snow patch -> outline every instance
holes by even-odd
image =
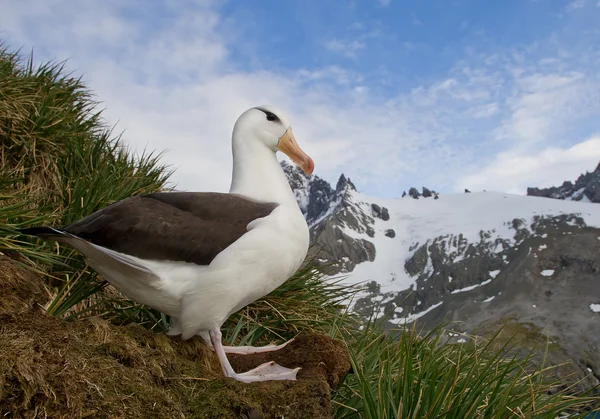
[[[492,296],[488,298],[482,301],[485,303],[492,301],[495,297],[496,296]]]
[[[451,294],[454,294],[469,291],[481,286],[485,285],[491,282],[491,279],[487,279],[489,280],[484,281],[481,283],[466,287],[461,289],[457,289],[452,291]]]
[[[504,247],[501,241],[496,244],[496,246],[493,251],[495,254],[500,253],[504,251]]]
[[[421,312],[415,314],[411,314],[404,318],[402,318],[398,319],[398,323],[401,324],[406,324],[411,323],[443,304],[443,302],[439,302],[439,303],[433,305],[427,309]]]
[[[555,271],[552,269],[546,269],[541,272],[541,275],[544,276],[549,277],[553,275]]]
[[[500,270],[496,270],[492,271],[489,271],[489,274],[492,279],[495,279],[496,277],[500,272]]]
[[[600,313],[600,304],[593,304],[593,303],[589,305],[591,311],[595,312]]]
[[[461,338],[457,340],[457,343],[465,343],[466,341],[466,339],[462,338]]]
[[[538,250],[541,250],[539,251],[546,249],[547,247],[547,245],[543,244],[539,246]]]

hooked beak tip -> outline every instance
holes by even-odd
[[[315,167],[314,162],[298,145],[290,128],[284,134],[279,140],[278,145],[278,149],[284,153],[296,164],[304,171],[306,175],[311,175],[313,172]]]
[[[305,174],[309,176],[314,172],[314,166],[315,168],[314,162],[312,158],[308,157],[308,159],[301,167]]]

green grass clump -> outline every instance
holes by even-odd
[[[53,297],[46,310],[57,317],[75,319],[98,316],[119,324],[136,323],[152,330],[164,330],[169,322],[164,315],[127,299],[106,284],[71,248],[21,237],[17,229],[34,225],[66,225],[115,201],[134,195],[166,189],[170,173],[155,154],[136,156],[124,147],[120,138],[103,121],[97,103],[80,79],[65,73],[61,64],[44,64],[37,66],[0,46],[0,252],[13,256],[18,262],[44,274]],[[345,418],[557,418],[561,413],[580,410],[598,400],[589,397],[572,395],[569,388],[559,389],[544,366],[533,366],[530,358],[516,357],[517,344],[494,339],[461,345],[443,345],[441,329],[424,335],[412,329],[386,333],[374,322],[359,330],[359,320],[345,311],[348,302],[357,290],[334,280],[327,280],[315,269],[307,266],[269,295],[232,315],[223,328],[225,339],[233,344],[254,345],[286,340],[303,331],[320,331],[345,341],[351,355],[354,370],[335,394],[335,417]]]
[[[170,172],[159,160],[159,156],[151,154],[136,156],[124,147],[120,137],[113,134],[102,119],[98,104],[80,79],[65,73],[63,65],[50,63],[35,66],[31,57],[26,60],[0,45],[0,232],[0,253],[16,252],[27,258],[21,262],[40,265],[57,288],[57,294],[47,310],[52,314],[63,315],[75,307],[76,311],[88,305],[90,297],[106,285],[71,248],[26,239],[18,234],[17,229],[33,225],[66,225],[111,203],[130,196],[164,189]],[[99,293],[95,298],[104,297]]]
[[[351,342],[350,350],[354,374],[349,376],[344,385],[337,393],[335,417],[376,419],[393,418],[438,418],[451,419],[474,418],[556,418],[569,412],[573,418],[585,416],[575,412],[588,410],[598,402],[598,398],[587,394],[575,395],[571,388],[563,386],[553,375],[553,368],[531,362],[534,351],[530,350],[518,356],[522,349],[521,342],[516,339],[499,339],[499,333],[487,339],[477,338],[463,344],[443,344],[445,333],[441,327],[427,333],[419,334],[415,327],[383,333],[377,323],[373,322]]]

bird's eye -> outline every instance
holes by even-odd
[[[269,121],[274,121],[278,120],[278,117],[274,114],[270,112],[266,112],[266,119]]]

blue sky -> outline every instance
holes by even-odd
[[[316,174],[334,182],[342,172],[351,177],[361,192],[394,198],[411,186],[426,186],[446,193],[482,189],[524,193],[526,186],[550,186],[594,169],[600,159],[600,7],[599,0],[396,0],[178,1],[103,1],[30,0],[18,2],[0,2],[0,38],[11,48],[33,49],[38,60],[68,60],[67,68],[82,76],[103,104],[106,120],[124,132],[124,140],[134,149],[168,150],[163,158],[177,169],[173,179],[181,189],[227,191],[231,172],[230,133],[237,116],[251,106],[268,103],[280,107],[290,115],[298,141],[316,162]]]

